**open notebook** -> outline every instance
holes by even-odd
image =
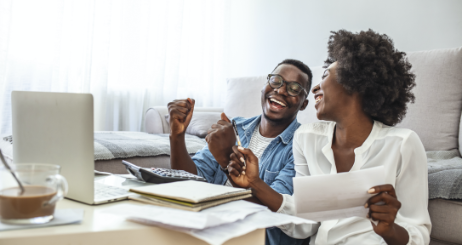
[[[161,206],[193,211],[198,211],[221,204],[236,200],[248,198],[252,196],[250,190],[219,185],[195,181],[179,181],[170,183],[132,188],[130,191],[140,194],[135,196],[131,196],[130,199]]]

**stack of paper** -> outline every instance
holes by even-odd
[[[131,191],[139,194],[128,198],[135,200],[155,205],[191,211],[197,212],[204,209],[237,200],[248,198],[252,196],[250,190],[206,183],[197,181],[180,181],[170,183],[132,188]]]
[[[307,220],[293,216],[272,212],[267,209],[267,207],[241,200],[228,203],[207,209],[200,212],[192,212],[150,205],[143,205],[143,206],[131,204],[118,205],[105,209],[104,212],[126,217],[130,221],[147,225],[158,226],[186,233],[205,241],[210,244],[217,245],[222,244],[232,238],[237,237],[258,229],[288,224],[311,224],[316,225],[316,222]]]

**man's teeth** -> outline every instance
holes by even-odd
[[[277,103],[285,107],[286,105],[283,103],[277,100],[271,98],[270,101]]]
[[[316,103],[320,101],[321,101],[322,97],[323,96],[318,96],[315,101]]]

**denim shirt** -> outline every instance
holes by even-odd
[[[294,164],[294,160],[292,150],[292,145],[294,133],[300,125],[295,119],[282,133],[272,140],[263,153],[260,159],[259,177],[272,188],[279,193],[292,195],[293,191],[293,184],[292,179],[295,175]],[[196,153],[192,158],[196,165],[198,174],[206,179],[210,183],[224,185],[228,178],[225,173],[221,170],[219,165],[206,145],[203,149]],[[246,118],[238,117],[234,118],[243,148],[248,148],[253,133],[256,127],[260,124],[261,116],[257,116],[252,118]],[[295,239],[288,236],[277,227],[267,228],[266,244],[301,244],[304,240]]]

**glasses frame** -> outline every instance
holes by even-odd
[[[283,77],[277,74],[268,74],[267,79],[268,86],[269,86],[274,89],[277,89],[283,86],[285,82],[287,84],[286,89],[286,90],[289,95],[294,97],[297,96],[303,91],[307,95],[308,93],[304,87],[303,89],[303,87],[300,83],[296,82],[289,82],[283,79]],[[287,89],[287,87],[294,83],[298,85],[302,88],[302,91],[298,92],[296,95],[291,95]],[[274,76],[277,76],[281,78],[282,82],[280,86],[276,87],[273,87],[270,82],[270,78]]]

